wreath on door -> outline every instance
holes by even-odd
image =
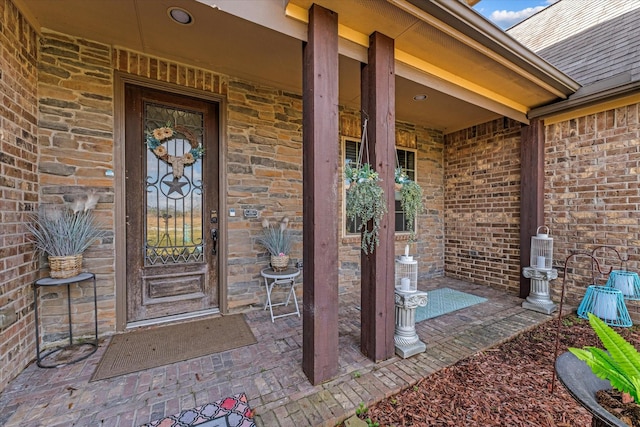
[[[183,126],[178,126],[172,127],[169,122],[167,125],[146,132],[146,138],[145,142],[149,149],[159,159],[170,165],[171,165],[174,178],[178,179],[183,176],[185,166],[191,165],[204,156],[204,149],[195,136],[191,131]],[[163,144],[175,137],[178,133],[183,135],[190,145],[191,149],[187,152],[180,156],[174,156],[169,154],[167,149]]]

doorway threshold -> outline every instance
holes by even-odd
[[[134,329],[142,327],[158,325],[169,323],[173,323],[211,315],[220,314],[220,311],[217,307],[216,309],[212,309],[174,315],[158,318],[150,319],[128,323],[126,327],[126,330]]]

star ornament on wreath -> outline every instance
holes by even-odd
[[[151,151],[161,160],[172,166],[172,170],[174,178],[178,179],[184,175],[184,166],[192,165],[197,160],[203,157],[204,153],[204,149],[198,141],[195,135],[188,129],[182,126],[178,126],[172,127],[169,122],[167,125],[146,132],[146,144]],[[166,147],[163,144],[175,137],[177,133],[182,134],[189,143],[192,148],[181,156],[174,156],[169,154]]]

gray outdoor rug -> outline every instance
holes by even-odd
[[[464,308],[487,301],[485,298],[447,288],[434,289],[436,290],[427,291],[427,305],[424,307],[418,307],[416,311],[416,322],[432,318]]]
[[[93,376],[90,381],[96,381],[169,364],[185,360],[212,354],[256,343],[256,339],[242,314],[236,314],[134,331],[114,336],[111,340]]]

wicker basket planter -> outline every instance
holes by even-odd
[[[50,256],[48,257],[50,272],[50,277],[58,279],[73,277],[81,273],[83,254],[78,255],[64,256]]]
[[[270,256],[270,264],[272,269],[276,272],[284,271],[288,268],[289,258],[289,254],[291,250],[292,242],[292,238],[288,228],[289,219],[285,216],[278,225],[272,225],[266,217],[262,222],[263,232],[262,236],[258,237],[257,242],[263,246],[268,252]]]
[[[100,197],[93,191],[84,196],[76,195],[73,204],[47,204],[40,206],[38,210],[27,214],[28,220],[25,224],[30,233],[29,239],[34,245],[36,250],[41,254],[48,256],[50,278],[64,279],[76,276],[81,273],[84,251],[107,235],[107,230],[100,228],[103,224],[95,220],[92,210],[96,205]]]
[[[289,260],[289,256],[287,255],[278,255],[276,256],[272,255],[271,258],[271,266],[273,270],[277,272],[286,270],[288,267]]]

